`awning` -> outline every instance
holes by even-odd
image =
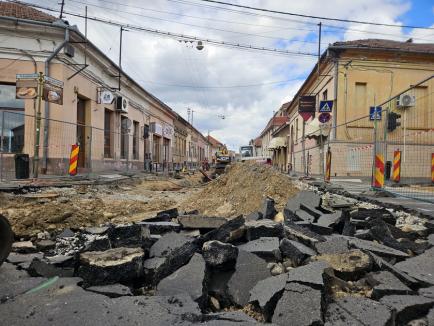
[[[274,137],[276,138],[272,138],[268,147],[270,149],[277,149],[282,147],[286,147],[287,146],[286,142],[286,138],[284,137]]]
[[[318,137],[322,134],[324,136],[328,136],[330,131],[330,123],[321,123],[318,119],[318,118],[313,119],[313,120],[306,124],[305,129],[305,134],[306,138],[313,138]]]

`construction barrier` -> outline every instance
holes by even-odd
[[[326,169],[324,179],[325,177],[325,182],[330,182],[331,174],[331,160],[332,154],[330,150],[329,148],[326,154]]]
[[[401,151],[397,150],[395,152],[394,150],[393,166],[392,181],[398,183],[400,182],[401,172]]]
[[[433,184],[434,182],[434,153],[432,153],[431,166],[431,180]]]
[[[73,143],[70,156],[69,169],[69,175],[74,176],[77,174],[77,169],[79,150],[79,145]]]
[[[384,184],[384,176],[385,170],[384,155],[382,154],[376,154],[375,159],[375,169],[374,182],[373,187],[376,188],[383,188]]]

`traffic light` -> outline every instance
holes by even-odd
[[[397,127],[401,125],[401,124],[400,120],[401,116],[400,114],[393,112],[389,112],[387,118],[387,130],[391,132],[392,131],[396,129]]]

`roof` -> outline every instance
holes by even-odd
[[[257,147],[261,147],[262,145],[262,139],[258,137],[258,139],[257,137],[254,141],[254,146]]]
[[[275,116],[271,118],[264,129],[261,133],[259,137],[260,137],[270,129],[273,127],[278,126],[280,126],[284,124],[288,121],[288,116]]]
[[[51,23],[57,20],[57,18],[48,14],[25,5],[17,3],[8,2],[0,1],[0,16],[12,17],[37,21],[49,22]]]
[[[223,144],[219,141],[213,137],[209,135],[207,137],[208,142],[214,147],[223,146]]]
[[[341,42],[336,42],[331,45],[330,49],[338,48],[355,49],[385,50],[390,51],[390,50],[402,52],[415,53],[425,53],[434,54],[434,43],[413,43],[412,39],[407,40],[409,41],[404,42],[382,39],[363,39],[361,40],[356,40]]]

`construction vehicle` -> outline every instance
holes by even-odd
[[[0,265],[5,261],[9,254],[11,250],[13,241],[14,241],[14,236],[10,225],[8,221],[4,216],[0,214]]]
[[[219,150],[217,151],[215,157],[216,155],[215,175],[220,175],[224,173],[226,168],[230,163],[231,162],[231,158],[227,149],[225,145]]]

